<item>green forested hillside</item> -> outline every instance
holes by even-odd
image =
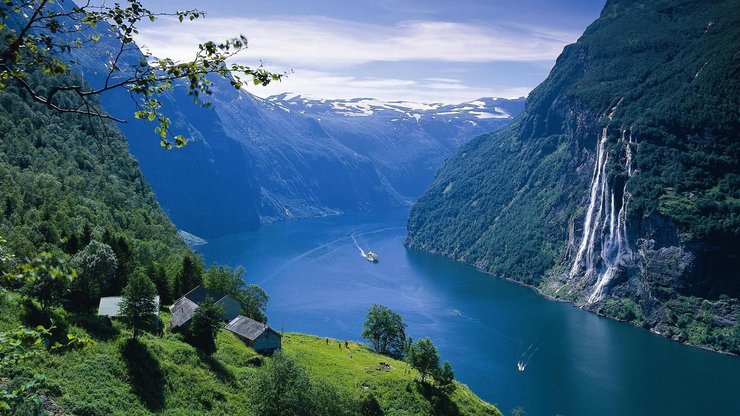
[[[495,274],[532,284],[544,292],[616,318],[628,320],[680,340],[728,351],[740,352],[740,267],[736,254],[740,241],[740,71],[737,54],[740,44],[740,8],[737,1],[663,1],[611,0],[577,43],[566,47],[547,79],[530,94],[524,114],[505,130],[473,140],[447,161],[424,196],[420,198],[410,214],[408,245],[466,261]]]
[[[189,251],[179,236],[177,231],[160,208],[153,193],[143,177],[135,159],[129,155],[126,141],[113,124],[96,119],[60,113],[35,103],[12,84],[0,91],[0,209],[0,235],[4,236],[12,250],[19,255],[29,256],[44,250],[73,254],[93,237],[124,238],[139,265],[180,257]],[[31,74],[34,83],[52,85],[58,82],[39,73]]]

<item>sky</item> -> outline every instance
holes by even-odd
[[[237,63],[259,66],[288,75],[282,81],[266,87],[248,86],[247,91],[262,97],[287,92],[328,99],[365,97],[391,101],[458,103],[482,97],[515,98],[525,96],[546,77],[564,46],[577,40],[585,29],[600,13],[604,0],[398,0],[302,0],[260,1],[144,0],[152,10],[167,11],[195,8],[206,11],[206,17],[193,22],[165,18],[141,27],[137,42],[156,56],[184,60],[192,57],[198,43],[208,40],[222,40],[242,34],[248,38],[250,48],[234,59]]]

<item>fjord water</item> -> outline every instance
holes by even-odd
[[[271,296],[268,310],[269,322],[274,328],[358,341],[367,307],[375,303],[386,305],[402,314],[408,326],[407,334],[415,338],[429,336],[438,348],[442,358],[451,361],[457,377],[483,399],[498,405],[506,415],[520,405],[530,415],[690,415],[695,414],[740,415],[740,359],[681,345],[632,326],[602,318],[569,305],[545,299],[527,288],[492,276],[446,258],[403,248],[407,209],[380,213],[366,213],[271,224],[257,231],[227,236],[198,247],[208,262],[214,261],[247,268],[247,281],[262,285]],[[375,265],[363,259],[351,237],[353,233],[362,248],[379,253],[381,260]],[[516,363],[529,348],[530,359],[525,372],[518,372]]]

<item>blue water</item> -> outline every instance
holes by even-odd
[[[359,339],[366,310],[374,303],[386,305],[400,313],[408,324],[407,333],[414,338],[429,336],[438,348],[442,358],[451,361],[457,378],[485,400],[498,405],[505,414],[521,405],[529,415],[740,415],[740,359],[681,345],[638,328],[599,317],[564,303],[550,301],[517,284],[499,279],[456,261],[404,248],[406,209],[372,214],[367,213],[272,224],[258,231],[222,237],[198,248],[208,261],[247,267],[247,281],[263,286],[271,296],[267,314],[273,327],[342,339]],[[364,260],[350,235],[354,234],[363,249],[376,251],[382,259],[376,265]],[[529,348],[530,359],[525,372],[519,372],[515,364]]]

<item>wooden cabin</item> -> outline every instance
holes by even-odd
[[[100,298],[98,309],[98,316],[106,316],[110,318],[118,318],[122,317],[120,309],[121,306],[122,296],[113,296],[109,297],[104,297]],[[155,318],[159,316],[160,297],[158,295],[154,297],[155,307],[155,311],[154,315]]]
[[[271,353],[281,349],[281,334],[268,326],[262,323],[241,315],[239,315],[227,324],[225,329],[233,333],[256,351],[262,353]]]
[[[222,307],[224,312],[221,319],[225,322],[230,322],[241,313],[241,306],[239,302],[230,297],[215,291],[198,286],[187,293],[175,301],[173,305],[169,307],[171,314],[170,324],[173,330],[184,325],[192,318],[197,307],[201,304],[208,298],[213,299],[214,303]]]

